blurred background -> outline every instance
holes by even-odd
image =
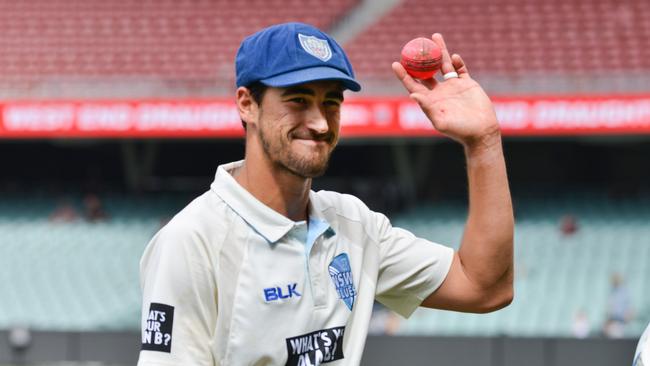
[[[513,304],[501,311],[483,315],[419,309],[408,321],[376,304],[363,365],[631,365],[636,341],[650,318],[650,179],[650,3],[646,0],[268,0],[238,1],[212,0],[0,0],[0,365],[135,365],[139,348],[140,297],[138,263],[144,247],[155,232],[192,199],[207,190],[218,165],[243,158],[242,130],[234,104],[234,57],[242,38],[265,26],[286,21],[305,21],[328,31],[344,46],[364,87],[360,94],[347,93],[342,120],[343,137],[326,176],[315,181],[314,187],[356,194],[373,209],[387,213],[394,223],[431,240],[457,248],[461,238],[467,203],[463,148],[434,132],[391,73],[390,63],[398,59],[401,46],[414,37],[442,33],[451,51],[462,54],[472,73],[493,99],[502,127],[516,218],[516,295]]]

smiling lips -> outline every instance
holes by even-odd
[[[331,144],[334,140],[334,133],[329,133],[317,135],[309,132],[301,133],[297,132],[294,134],[292,134],[291,138],[297,140],[301,140],[307,142],[311,142],[315,144],[324,143]]]

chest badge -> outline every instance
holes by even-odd
[[[355,289],[349,258],[347,253],[341,253],[334,258],[328,267],[329,274],[340,298],[351,311],[357,294]]]

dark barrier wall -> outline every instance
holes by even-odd
[[[516,338],[452,338],[430,337],[370,337],[366,346],[363,362],[364,366],[424,365],[441,366],[560,366],[631,366],[637,340],[584,339]]]
[[[368,339],[362,364],[364,366],[425,365],[440,366],[626,366],[631,364],[637,341],[632,339],[619,340],[593,339],[510,338],[438,337],[397,337],[375,336]],[[98,361],[127,366],[136,365],[140,339],[139,334],[129,333],[113,333],[33,332],[31,345],[26,350],[12,350],[9,344],[7,332],[0,332],[0,363],[26,363],[50,361]]]

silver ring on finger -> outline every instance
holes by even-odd
[[[446,73],[443,75],[443,79],[446,80],[454,78],[458,78],[459,76],[457,72],[453,71],[451,72]]]

